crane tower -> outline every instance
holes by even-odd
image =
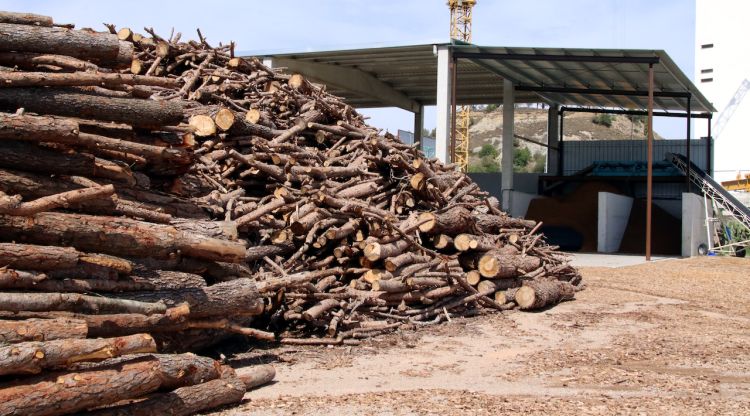
[[[448,5],[450,9],[450,38],[465,42],[471,42],[472,8],[476,4],[476,0],[449,0]],[[456,110],[455,140],[453,152],[455,156],[453,162],[460,167],[462,171],[468,171],[469,155],[469,140],[470,110],[470,106],[462,106]]]

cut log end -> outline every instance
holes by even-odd
[[[195,115],[189,118],[189,125],[194,129],[193,134],[199,137],[206,137],[211,136],[216,134],[216,124],[213,119],[209,116],[205,115]]]

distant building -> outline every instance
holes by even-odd
[[[695,82],[720,113],[714,114],[712,135],[715,139],[714,156],[714,177],[721,181],[733,179],[739,171],[750,172],[750,49],[747,44],[750,37],[750,1],[738,1],[696,0],[696,27]]]
[[[435,138],[423,136],[421,144],[421,149],[425,154],[429,158],[435,158],[436,145]],[[397,132],[397,137],[403,142],[407,144],[414,144],[414,134],[411,132],[399,129]]]

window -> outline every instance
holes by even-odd
[[[701,72],[701,74],[708,74],[713,73],[713,69],[702,69]]]
[[[713,78],[702,78],[701,81],[701,83],[704,83],[713,82]]]
[[[714,47],[714,44],[712,43],[708,44],[705,44],[701,45],[701,49],[709,49]]]

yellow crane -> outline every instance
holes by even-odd
[[[449,0],[448,5],[450,9],[450,38],[465,42],[471,42],[472,8],[476,4],[476,0]],[[469,155],[469,132],[471,108],[468,106],[462,106],[457,109],[456,119],[455,144],[454,153],[455,157],[453,161],[463,171],[468,171]]]

